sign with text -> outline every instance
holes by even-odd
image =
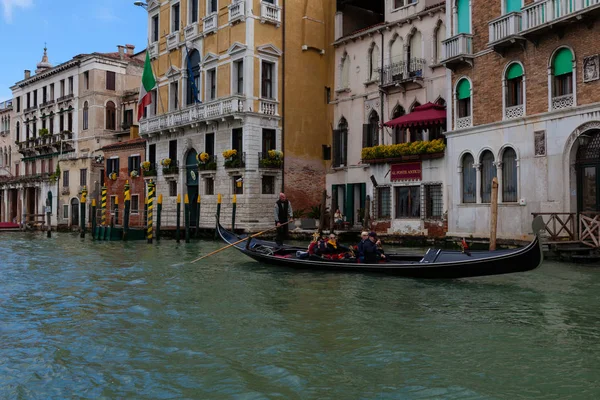
[[[422,180],[422,165],[420,161],[419,162],[415,162],[396,164],[392,164],[391,169],[391,181],[418,180]]]

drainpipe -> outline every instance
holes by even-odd
[[[286,22],[285,17],[286,13],[286,9],[285,4],[282,8],[282,38],[283,44],[282,53],[282,88],[281,111],[281,124],[282,128],[281,143],[281,150],[285,152],[285,96],[286,92],[285,87],[285,78],[286,70],[285,66],[286,54]],[[281,192],[285,192],[285,154],[282,163],[282,175]]]

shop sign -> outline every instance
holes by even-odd
[[[392,164],[391,169],[391,181],[393,182],[397,181],[416,180],[422,180],[422,164],[420,161],[418,162],[403,163],[397,164]]]

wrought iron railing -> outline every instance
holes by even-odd
[[[380,70],[382,78],[381,83],[382,85],[386,85],[400,82],[423,76],[423,70],[426,62],[424,59],[416,58],[412,58],[407,62],[403,61],[387,64]]]
[[[198,165],[198,170],[201,171],[213,171],[217,169],[217,165],[218,159],[217,161],[217,156],[213,155],[210,155],[208,160],[204,162],[199,162]]]
[[[259,163],[259,167],[262,168],[268,168],[277,169],[281,168],[283,164],[283,160],[279,158],[270,157],[268,153],[259,152],[258,155]]]
[[[239,168],[245,168],[246,154],[247,153],[243,152],[224,160],[224,167],[228,169]]]
[[[171,161],[168,166],[163,164],[162,168],[163,174],[164,175],[169,175],[178,174],[179,172],[179,164],[178,160],[171,159]]]

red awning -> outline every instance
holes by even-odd
[[[425,126],[445,123],[446,119],[446,107],[429,102],[425,104],[414,108],[413,112],[402,116],[387,122],[383,125],[390,127],[396,127],[405,128],[415,126]]]

